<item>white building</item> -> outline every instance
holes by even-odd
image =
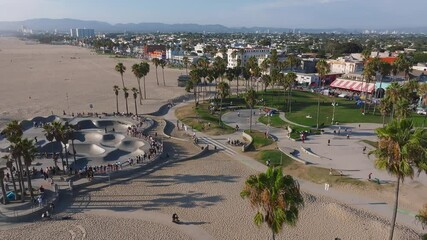
[[[244,66],[250,57],[254,57],[258,60],[258,64],[260,64],[267,58],[271,55],[270,53],[270,49],[266,48],[242,48],[238,49],[232,48],[233,49],[228,49],[227,53],[228,63],[227,67],[230,68],[235,68],[237,65],[237,60],[241,58],[241,65]]]
[[[312,74],[300,73],[295,73],[297,77],[296,80],[299,84],[305,85],[318,84],[320,80],[318,74],[310,73]]]
[[[86,29],[77,28],[73,29],[70,29],[70,33],[71,37],[80,38],[88,38],[95,37],[95,30],[93,29]]]
[[[329,64],[331,73],[338,73],[345,74],[361,72],[363,71],[363,62],[361,61],[356,60],[350,57],[346,57],[342,58],[341,57],[336,60],[327,60],[328,65]]]
[[[205,53],[204,50],[206,48],[206,44],[205,44],[201,43],[203,44],[198,44],[195,46],[194,47],[194,51],[191,51],[197,54],[199,56],[204,56]]]

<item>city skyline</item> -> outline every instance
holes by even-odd
[[[67,18],[102,21],[113,24],[124,23],[156,22],[169,24],[178,23],[219,24],[230,27],[250,27],[303,28],[380,28],[422,27],[426,25],[420,19],[427,4],[424,0],[409,0],[404,2],[396,0],[361,0],[357,1],[343,0],[266,0],[261,3],[255,0],[236,0],[232,1],[218,0],[214,2],[187,0],[178,1],[167,0],[160,6],[154,1],[141,1],[131,0],[116,2],[109,0],[94,0],[90,1],[80,0],[71,1],[63,0],[22,0],[18,2],[13,0],[3,0],[0,4],[0,21],[17,21],[35,18],[52,18],[56,19]]]

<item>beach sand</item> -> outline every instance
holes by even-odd
[[[184,226],[190,226],[195,232],[205,231],[214,239],[270,239],[271,231],[264,225],[258,228],[253,222],[255,210],[250,207],[248,200],[242,199],[239,195],[247,176],[256,173],[239,162],[221,153],[216,153],[203,158],[172,164],[146,176],[140,177],[127,182],[108,186],[101,184],[90,187],[90,190],[77,195],[69,209],[77,213],[71,221],[55,221],[47,223],[36,223],[26,227],[22,227],[0,231],[0,235],[10,239],[25,239],[31,236],[44,236],[48,233],[58,233],[56,239],[69,239],[71,235],[67,230],[75,228],[78,224],[85,227],[87,234],[86,239],[118,239],[116,236],[121,236],[120,239],[166,239],[171,235],[175,239],[200,239],[183,232],[180,225],[167,226],[170,218],[159,224],[149,224],[149,220],[138,219],[148,214],[171,216],[173,212],[178,214]],[[276,239],[333,239],[337,237],[344,239],[364,239],[381,240],[386,239],[389,229],[386,221],[365,212],[356,210],[327,198],[322,198],[305,194],[305,207],[300,213],[299,221],[295,227],[286,226]],[[395,239],[417,239],[417,235],[412,231],[398,227],[395,234]],[[101,209],[114,209],[104,214]]]
[[[136,79],[131,70],[132,65],[141,61],[137,59],[123,58],[116,58],[105,55],[99,55],[88,49],[72,46],[60,46],[37,44],[28,44],[15,38],[0,38],[0,94],[1,98],[0,105],[0,124],[11,119],[22,119],[53,114],[61,115],[64,109],[67,113],[76,112],[114,112],[116,104],[112,85],[122,86],[120,74],[113,69],[118,62],[123,62],[127,69],[124,75],[125,86],[129,89],[138,86]],[[142,106],[138,106],[140,113],[147,113],[155,111],[169,99],[185,94],[185,89],[177,86],[178,75],[185,74],[185,70],[164,68],[166,86],[163,86],[162,69],[158,66],[159,87],[156,83],[156,68],[151,64],[149,73],[146,78],[147,97]],[[119,98],[119,111],[125,111],[124,95],[120,91]],[[134,112],[134,101],[131,94],[128,100],[130,112]],[[93,109],[89,108],[92,103]]]

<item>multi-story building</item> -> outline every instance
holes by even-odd
[[[337,60],[327,60],[328,63],[330,67],[330,72],[333,73],[347,74],[354,73],[362,72],[363,70],[363,62],[358,60],[356,60],[350,57],[346,57],[342,58],[338,58]]]
[[[312,73],[296,73],[297,78],[296,80],[299,84],[304,85],[310,86],[313,85],[319,85],[320,83],[320,79],[318,74]]]
[[[267,58],[271,55],[270,50],[271,49],[265,48],[244,48],[238,49],[232,48],[234,49],[228,49],[227,54],[228,63],[227,66],[229,68],[235,68],[237,65],[237,60],[241,58],[241,65],[244,67],[250,57],[254,57],[258,60],[258,64],[260,64]]]
[[[161,52],[164,53],[166,59],[166,46],[164,45],[145,45],[144,48],[144,56],[147,58],[151,58],[151,54],[155,52]],[[157,54],[159,53],[155,53]]]
[[[95,30],[93,29],[89,29],[73,28],[75,29],[70,29],[70,33],[71,37],[80,38],[88,38],[95,37]]]

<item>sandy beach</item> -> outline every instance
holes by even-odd
[[[124,183],[108,185],[102,184],[92,186],[75,197],[67,211],[71,213],[76,213],[70,221],[39,222],[28,226],[11,229],[0,232],[7,239],[45,239],[48,232],[57,232],[57,239],[69,239],[72,235],[68,230],[81,234],[82,230],[76,229],[79,225],[85,228],[86,239],[115,239],[119,236],[129,239],[170,239],[170,235],[175,239],[200,239],[189,234],[206,231],[212,239],[269,239],[271,232],[265,225],[259,228],[253,224],[254,210],[250,208],[248,201],[238,196],[246,177],[255,172],[238,162],[219,152],[200,159],[176,163],[165,167],[151,174]],[[384,240],[389,228],[385,220],[338,203],[330,199],[305,194],[305,208],[301,211],[299,220],[296,227],[285,227],[276,239],[333,239],[337,237],[344,239],[373,239]],[[178,213],[182,222],[191,224],[192,232],[185,234],[185,225],[170,225],[170,217],[174,212]],[[396,239],[417,239],[417,235],[410,230],[398,227],[396,231]],[[159,215],[168,216],[162,223],[155,222]],[[112,209],[104,212],[103,209]]]
[[[124,183],[94,185],[82,191],[63,203],[64,214],[72,214],[72,220],[41,222],[0,230],[0,239],[49,239],[53,236],[58,239],[269,239],[272,233],[265,225],[259,228],[253,224],[254,209],[250,208],[248,201],[241,198],[239,194],[247,177],[256,172],[235,159],[221,153],[214,153],[200,159],[174,163],[150,174],[133,179]],[[115,96],[112,89],[113,85],[121,85],[120,74],[114,71],[114,66],[120,61],[128,68],[124,76],[128,88],[137,87],[136,79],[131,71],[132,64],[140,62],[136,59],[119,59],[104,55],[98,55],[85,48],[34,44],[28,44],[13,38],[0,38],[0,84],[0,126],[12,119],[27,119],[35,116],[76,112],[115,112]],[[296,227],[285,227],[277,239],[333,239],[337,237],[344,239],[385,239],[389,231],[388,221],[366,212],[355,209],[328,198],[305,194],[305,208],[301,211],[299,221]],[[164,68],[167,87],[163,86],[162,69],[158,69],[160,86],[156,85],[155,67],[151,65],[151,70],[147,77],[147,98],[139,108],[139,112],[146,113],[155,111],[168,100],[185,94],[184,88],[177,87],[177,77],[186,70]],[[395,239],[417,239],[417,234],[412,230],[398,226],[395,232]],[[170,217],[174,212],[178,213],[183,222],[188,224],[177,225],[170,222]],[[122,93],[119,98],[120,111],[126,110]],[[180,155],[188,155],[185,149],[196,150],[183,144]],[[133,111],[133,99],[129,97],[129,109]]]
[[[1,73],[0,82],[1,86],[0,91],[0,124],[11,119],[24,119],[36,116],[50,115],[52,113],[61,115],[63,110],[67,112],[115,112],[115,96],[113,90],[113,85],[122,86],[120,74],[113,69],[118,62],[123,62],[127,69],[124,75],[125,84],[127,88],[137,87],[137,81],[131,70],[132,64],[141,62],[137,59],[123,58],[116,58],[105,55],[98,55],[89,49],[71,46],[58,46],[26,43],[15,38],[0,38],[0,69]],[[185,74],[185,70],[164,68],[166,86],[163,86],[162,71],[161,67],[158,68],[160,86],[156,86],[156,68],[151,64],[149,73],[146,78],[147,98],[139,108],[139,113],[147,113],[155,111],[169,99],[185,94],[185,90],[177,85],[177,79],[180,74]],[[119,96],[119,111],[125,111],[125,105],[122,91]],[[129,96],[129,108],[133,113],[134,109],[133,97]],[[92,103],[93,109],[89,108]]]

